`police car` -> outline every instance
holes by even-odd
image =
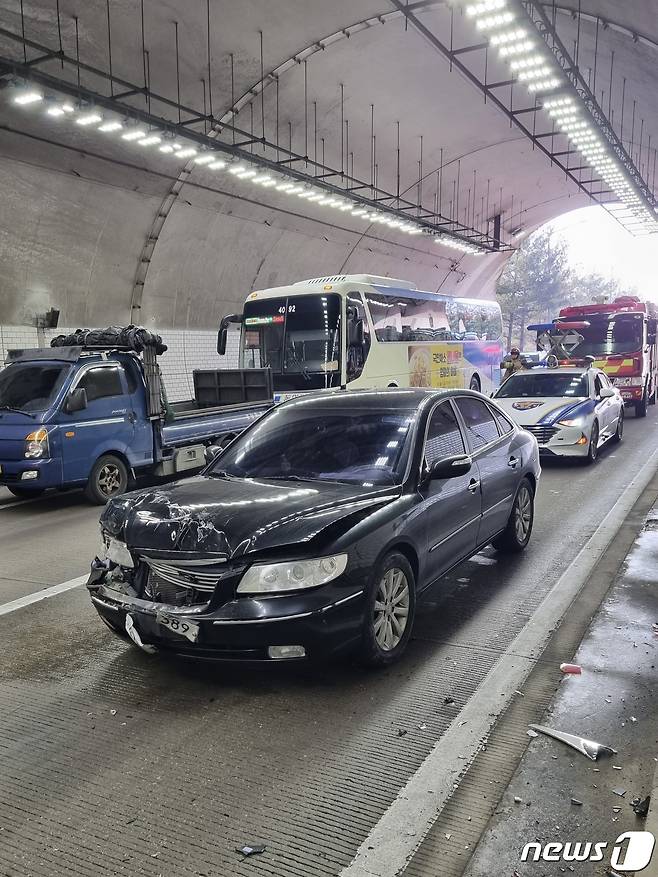
[[[503,383],[494,395],[497,403],[523,428],[536,436],[541,456],[581,457],[585,463],[593,463],[603,445],[608,441],[620,442],[623,434],[624,406],[620,393],[612,384],[604,372],[594,367],[562,367],[554,368],[538,367],[515,373]]]

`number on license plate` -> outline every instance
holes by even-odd
[[[165,627],[174,634],[187,638],[190,642],[196,642],[198,638],[199,628],[199,623],[168,615],[161,613],[157,613],[157,622]]]

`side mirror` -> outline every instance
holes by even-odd
[[[88,406],[87,394],[85,389],[78,387],[69,393],[64,405],[64,412],[71,414],[86,409]]]
[[[472,458],[466,454],[460,454],[447,457],[433,462],[430,467],[428,475],[429,480],[453,478],[467,474],[472,469]]]
[[[617,395],[615,389],[610,387],[602,387],[600,394],[601,399],[613,398]]]
[[[205,460],[206,464],[210,464],[218,455],[222,450],[221,446],[214,445],[210,445],[205,448],[204,453]]]
[[[242,323],[242,314],[230,314],[222,318],[218,332],[217,345],[217,350],[218,354],[223,356],[226,352],[228,333],[228,327],[230,323]]]

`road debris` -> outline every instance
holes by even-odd
[[[575,664],[571,663],[561,663],[560,668],[561,672],[565,674],[579,675],[582,673],[582,669],[580,665]]]
[[[406,735],[408,733],[406,729],[398,729],[397,731],[397,735],[398,737],[402,737]]]
[[[447,705],[450,705],[455,703],[454,697],[448,696],[446,698],[445,696],[443,703]]]
[[[651,796],[646,796],[643,800],[638,797],[633,798],[631,805],[635,815],[641,818],[645,818],[648,814],[651,798]]]
[[[614,794],[620,797],[624,797],[626,793],[626,789],[625,789],[621,787],[616,787],[611,790],[613,794]]]
[[[617,765],[612,765],[612,769],[617,770],[622,770],[622,767]]]
[[[599,743],[580,736],[553,729],[546,726],[531,724],[529,728],[564,743],[592,760],[596,761],[600,756],[617,754],[617,751],[608,746]]]
[[[514,798],[514,803],[517,804],[518,804],[522,803],[522,799],[520,797],[516,796]]]
[[[583,802],[580,800],[573,797],[571,799],[571,804],[577,806],[583,806]]]
[[[528,729],[527,734],[528,737],[535,738],[539,736],[537,732],[531,729]]]
[[[261,854],[266,850],[266,846],[261,844],[246,844],[241,847],[236,848],[236,851],[241,853],[246,857],[257,854]]]
[[[111,709],[110,711],[110,715],[115,716],[117,715],[117,710],[115,709]]]

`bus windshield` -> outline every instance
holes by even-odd
[[[643,345],[644,319],[643,314],[633,314],[607,315],[587,315],[584,319],[591,323],[589,327],[576,330],[585,338],[570,354],[571,358],[581,358],[589,355],[595,356],[630,354],[642,349]]]
[[[242,344],[242,368],[270,367],[273,372],[275,387],[279,389],[318,389],[340,385],[341,368],[340,347],[340,319],[341,301],[339,295],[315,295],[293,296],[246,301],[244,309]]]

